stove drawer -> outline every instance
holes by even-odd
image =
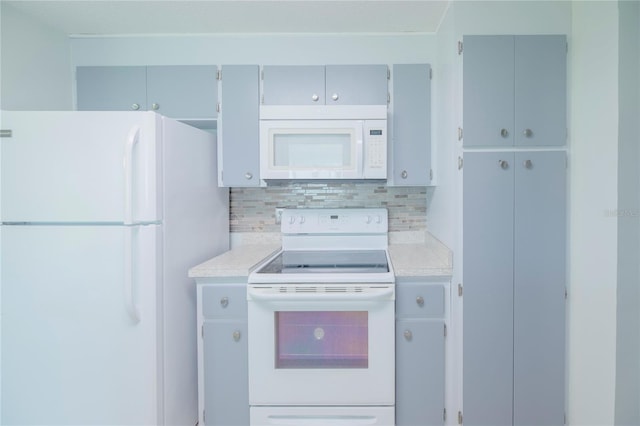
[[[445,313],[445,302],[444,285],[437,283],[418,281],[404,281],[400,280],[396,282],[396,315],[399,317],[424,318],[443,318]]]
[[[221,284],[219,285],[212,285],[203,287],[202,292],[202,313],[205,318],[247,318],[247,305],[246,284],[239,284],[233,285]]]

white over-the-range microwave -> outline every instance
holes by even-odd
[[[266,180],[331,179],[387,179],[387,105],[338,105],[316,106],[262,105],[260,109],[260,178]]]

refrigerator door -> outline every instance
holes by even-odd
[[[2,302],[2,424],[79,425],[101,424],[118,425],[160,425],[158,403],[158,382],[162,380],[157,350],[157,246],[160,230],[158,225],[136,226],[15,226],[0,226],[2,253],[1,264]]]
[[[1,158],[1,185],[2,201],[0,220],[4,222],[75,223],[148,223],[161,220],[161,214],[158,183],[161,150],[159,149],[160,117],[152,112],[90,112],[84,111],[26,112],[2,111],[2,127],[11,131],[11,137],[0,138]]]

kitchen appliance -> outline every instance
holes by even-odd
[[[188,268],[228,248],[228,190],[216,186],[216,151],[214,135],[150,112],[6,112],[2,112],[1,165],[1,203],[2,413],[2,424],[25,424],[194,425],[197,420],[197,388],[194,284],[187,277]]]
[[[357,106],[341,105],[319,106],[301,105],[297,106],[263,105],[260,109],[260,177],[265,180],[280,179],[387,179],[387,105],[365,105]]]
[[[266,260],[250,274],[247,293],[248,307],[249,389],[251,426],[274,425],[362,425],[393,425],[395,397],[395,279],[387,248],[387,209],[285,209],[282,215],[282,250]]]

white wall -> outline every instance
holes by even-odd
[[[70,46],[68,37],[63,33],[33,20],[4,2],[0,2],[1,36],[0,95],[1,102],[0,108],[10,110],[64,110],[72,108],[72,83],[70,65]]]
[[[324,64],[428,62],[433,59],[435,50],[435,36],[426,34],[390,35],[313,35],[300,35],[249,34],[245,35],[203,35],[132,37],[76,37],[71,40],[72,56],[73,65],[164,65],[195,64]]]
[[[619,129],[618,212],[618,274],[617,297],[616,382],[615,425],[640,425],[640,266],[638,260],[640,256],[640,170],[638,166],[640,159],[640,85],[640,2],[620,1],[619,6],[619,99],[620,111]]]
[[[570,218],[570,270],[568,329],[568,422],[573,425],[614,425],[616,346],[617,221],[616,215],[607,213],[617,209],[618,141],[618,22],[617,2],[602,2],[594,1],[573,3],[572,34],[569,50],[571,65],[571,95]]]

